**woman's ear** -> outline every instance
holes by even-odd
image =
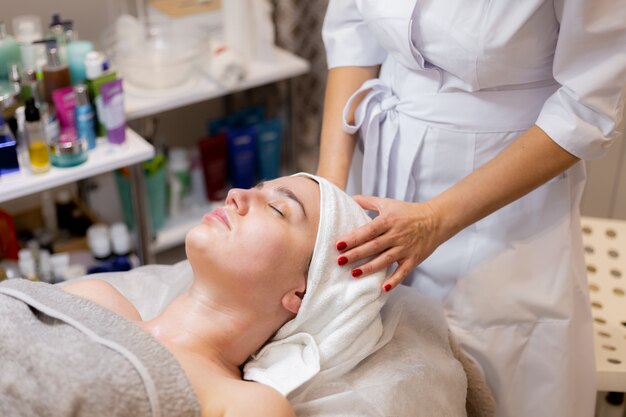
[[[294,314],[297,314],[301,305],[303,297],[304,297],[304,293],[296,290],[292,290],[284,295],[282,299],[282,304],[284,308]]]

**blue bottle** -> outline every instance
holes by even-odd
[[[75,99],[75,121],[78,140],[86,140],[89,150],[96,148],[96,135],[94,114],[93,109],[89,101],[88,91],[86,86],[83,84],[79,84],[74,87]]]
[[[230,129],[228,132],[228,151],[231,182],[233,187],[246,189],[254,186],[256,181],[256,168],[255,164],[256,160],[255,137],[255,133],[254,128],[241,128],[239,129]]]
[[[0,175],[4,175],[12,173],[19,172],[19,166],[17,148],[17,143],[10,130],[6,124],[3,116],[0,112]]]
[[[282,124],[280,119],[276,118],[256,124],[256,149],[257,159],[258,177],[263,180],[269,180],[274,179],[280,176],[281,160],[281,144]]]

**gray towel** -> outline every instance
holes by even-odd
[[[0,283],[0,416],[14,416],[141,417],[200,416],[200,408],[192,388],[178,362],[160,343],[133,323],[92,302],[67,293],[55,286],[23,280],[13,280]]]

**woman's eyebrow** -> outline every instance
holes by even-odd
[[[306,211],[303,204],[299,198],[295,194],[293,191],[283,186],[278,187],[273,190],[280,194],[296,202],[301,208],[305,217],[308,218]],[[254,187],[257,189],[263,189],[265,181],[261,181]]]

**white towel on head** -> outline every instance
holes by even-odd
[[[388,271],[382,271],[356,280],[350,273],[359,264],[338,265],[335,243],[338,238],[371,221],[361,207],[348,195],[325,179],[305,173],[295,175],[311,177],[320,185],[320,218],[317,237],[308,275],[306,292],[299,311],[295,318],[281,327],[271,341],[260,350],[244,367],[244,379],[256,381],[273,387],[285,396],[305,383],[319,373],[332,370],[334,376],[340,376],[350,370],[375,350],[383,331],[380,311],[387,297],[381,287]]]

